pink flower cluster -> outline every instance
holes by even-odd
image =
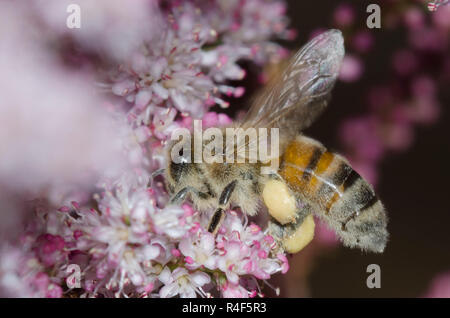
[[[16,296],[61,297],[68,276],[67,269],[70,264],[79,265],[81,289],[77,291],[81,297],[180,297],[210,296],[253,297],[262,294],[257,280],[267,280],[275,273],[286,273],[289,268],[285,254],[275,254],[276,245],[273,238],[263,232],[259,226],[253,223],[248,226],[238,212],[231,211],[216,237],[205,230],[209,216],[195,211],[188,205],[159,207],[155,192],[137,179],[131,182],[130,176],[125,176],[111,189],[96,196],[97,208],[82,207],[76,202],[55,210],[41,202],[35,203],[34,216],[28,223],[27,230],[21,238],[24,248],[5,252],[4,261],[0,264],[3,272],[0,278],[0,284],[6,288],[18,281],[22,272],[27,278],[18,286],[33,285],[36,291],[21,295],[20,287]],[[19,258],[29,254],[25,269]],[[66,289],[65,293],[70,293],[72,289]]]
[[[229,80],[242,80],[247,74],[237,63],[245,58],[261,65],[285,55],[284,49],[274,42],[273,38],[291,39],[294,33],[288,29],[284,2],[275,0],[221,1],[137,1],[134,7],[122,11],[117,1],[95,1],[79,1],[82,13],[94,18],[84,22],[81,30],[58,29],[62,22],[58,13],[66,1],[50,2],[44,11],[38,3],[28,7],[17,4],[13,20],[27,21],[29,29],[42,28],[42,36],[29,41],[44,51],[49,61],[58,72],[48,72],[49,81],[32,83],[39,91],[53,95],[46,82],[58,84],[58,100],[41,98],[36,113],[44,107],[59,107],[64,96],[84,95],[82,89],[91,90],[95,82],[106,94],[95,93],[95,99],[79,109],[80,114],[71,121],[57,114],[46,118],[50,123],[59,122],[55,129],[44,121],[47,135],[56,136],[54,150],[60,149],[59,144],[80,147],[79,140],[92,141],[87,150],[100,149],[94,134],[77,120],[98,111],[114,132],[98,142],[111,143],[115,158],[124,164],[101,168],[95,178],[81,168],[71,171],[73,165],[70,156],[57,156],[59,168],[72,172],[69,176],[77,182],[41,180],[36,172],[43,168],[30,160],[26,163],[32,183],[40,186],[32,189],[40,198],[22,211],[24,230],[13,237],[6,238],[0,247],[0,295],[19,297],[58,297],[75,295],[81,297],[192,297],[197,296],[252,297],[262,295],[259,280],[267,281],[273,274],[288,272],[287,257],[276,253],[273,239],[254,223],[249,224],[239,212],[229,212],[218,235],[214,237],[205,231],[209,215],[193,210],[189,204],[170,205],[161,176],[151,175],[157,170],[165,167],[164,146],[174,129],[181,126],[188,127],[194,118],[202,118],[205,126],[224,125],[232,121],[227,115],[207,111],[215,104],[226,108],[230,101],[243,95],[245,89],[228,84]],[[84,84],[78,88],[59,89],[70,71]],[[18,187],[9,190],[29,201],[29,190]],[[68,283],[71,265],[77,265],[79,277],[72,276]],[[2,15],[12,14],[13,4],[5,4]],[[60,133],[61,129],[73,132],[72,140]],[[84,71],[81,75],[70,68],[74,63]],[[25,140],[23,148],[37,149],[31,146],[33,140]],[[11,155],[8,166],[11,170],[17,162]],[[0,111],[12,109],[10,105],[0,104]],[[87,161],[97,159],[90,152],[86,152]],[[14,42],[10,47],[17,48],[20,43]],[[74,282],[80,282],[80,288],[72,286]],[[16,57],[12,54],[8,57],[13,61]],[[52,46],[42,44],[59,43]]]
[[[45,269],[33,253],[26,253],[20,248],[7,245],[4,245],[0,251],[1,255],[0,262],[1,273],[0,275],[1,295],[11,297],[40,297],[55,298],[62,297],[63,293],[63,289],[59,284],[61,280],[50,278]]]
[[[114,70],[109,72],[104,85],[107,89],[109,86],[115,95],[123,97],[128,120],[143,138],[153,136],[163,141],[177,125],[175,121],[177,113],[184,117],[201,118],[210,107],[217,104],[224,108],[229,106],[227,99],[241,97],[244,93],[244,87],[235,87],[225,84],[230,80],[242,80],[247,73],[236,63],[244,59],[251,60],[260,65],[272,59],[279,59],[284,53],[284,49],[269,39],[274,36],[280,38],[291,38],[295,34],[286,28],[285,4],[280,1],[259,1],[214,1],[205,3],[204,1],[166,1],[162,20],[164,24],[161,32],[154,33],[150,43],[145,43],[133,53],[132,58],[124,61]]]

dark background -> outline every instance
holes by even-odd
[[[450,218],[448,185],[450,181],[450,166],[449,113],[445,106],[450,104],[450,91],[440,86],[439,98],[441,105],[441,114],[437,123],[429,126],[415,126],[415,142],[408,150],[387,155],[379,167],[379,179],[377,191],[387,209],[390,220],[388,227],[391,239],[382,255],[368,254],[342,247],[339,243],[335,248],[319,248],[315,241],[290,260],[291,269],[287,274],[274,280],[274,284],[281,287],[281,297],[422,297],[429,287],[431,281],[437,274],[450,270]],[[367,113],[366,94],[372,86],[388,82],[392,76],[390,66],[392,53],[398,48],[407,46],[406,31],[400,28],[383,28],[374,30],[375,44],[371,51],[364,56],[365,71],[358,81],[350,83],[338,82],[334,89],[333,98],[327,110],[306,134],[319,140],[332,150],[343,151],[337,136],[339,124],[345,119]],[[336,6],[345,2],[332,0],[308,1],[290,0],[288,4],[288,14],[291,19],[291,27],[298,30],[297,40],[285,44],[288,48],[297,49],[305,44],[313,30],[332,27],[332,15]],[[353,4],[357,12],[356,26],[365,27],[367,15],[366,8],[369,3],[378,3],[381,8],[381,17],[383,25],[383,1],[345,1]],[[378,264],[381,268],[381,289],[369,289],[366,285],[368,264]],[[247,83],[247,97],[251,96],[258,84]],[[237,101],[232,108],[239,109],[243,105]],[[249,103],[245,98],[242,103]]]

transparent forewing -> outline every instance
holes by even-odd
[[[294,134],[308,127],[321,112],[325,109],[332,89],[338,75],[344,54],[343,36],[339,30],[330,30],[317,36],[300,49],[291,59],[284,72],[276,78],[272,80],[266,89],[255,101],[240,126],[244,128],[249,127],[279,127],[281,135]]]

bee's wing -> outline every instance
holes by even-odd
[[[332,89],[338,75],[344,54],[344,47],[342,33],[338,30],[330,30],[317,36],[300,49],[291,59],[284,72],[270,83],[266,89],[254,102],[240,126],[244,128],[255,127],[263,127],[267,128],[276,127],[280,128],[280,135],[295,134],[308,127],[326,107]]]

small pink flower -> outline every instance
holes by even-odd
[[[450,298],[450,275],[447,271],[447,273],[444,273],[440,274],[433,278],[429,287],[429,288],[423,297],[428,298]]]
[[[263,250],[259,250],[258,253],[258,257],[263,259],[267,258],[267,252]]]
[[[224,246],[223,248],[226,253],[219,258],[217,265],[220,270],[225,273],[228,280],[233,284],[238,284],[240,274],[245,272],[241,269],[242,264],[242,260],[248,255],[242,252],[246,250],[243,245],[237,241],[232,241],[230,242],[224,242]]]
[[[222,296],[225,298],[249,298],[249,294],[248,290],[237,284],[231,284],[227,282],[228,283],[223,284],[221,287]]]
[[[40,272],[34,277],[33,282],[33,284],[40,290],[47,290],[49,286],[50,282],[49,278],[47,274],[42,272]]]
[[[176,257],[180,257],[181,256],[181,252],[177,249],[175,249],[175,248],[171,250],[172,255]]]
[[[50,284],[48,287],[48,289],[45,295],[45,297],[50,298],[61,298],[63,294],[63,291],[61,287],[55,284]]]
[[[414,100],[412,104],[412,108],[410,112],[411,119],[418,123],[426,124],[430,124],[436,121],[440,113],[440,108],[438,103],[435,98],[424,96],[426,97],[418,97]]]
[[[211,279],[208,274],[198,271],[190,273],[185,269],[180,267],[171,272],[169,268],[165,267],[159,276],[159,279],[164,285],[159,292],[160,297],[164,298],[173,297],[179,294],[181,298],[191,298],[196,297],[196,295],[199,291],[201,287],[209,283]]]
[[[190,269],[195,269],[204,266],[207,268],[212,270],[216,268],[216,256],[214,255],[215,249],[215,242],[214,237],[211,233],[201,230],[194,234],[183,240],[179,244],[179,249],[182,254],[185,255],[186,267]]]
[[[354,22],[355,18],[355,13],[354,9],[351,5],[347,4],[340,4],[335,10],[333,15],[334,21],[335,24],[340,27],[343,27],[351,25]]]
[[[80,230],[75,230],[73,234],[73,237],[76,239],[74,240],[78,240],[83,234],[84,233]]]
[[[448,2],[447,5],[441,6],[440,6],[438,10],[432,14],[432,17],[434,25],[439,28],[443,30],[450,30],[450,5]]]
[[[282,263],[281,269],[281,273],[284,274],[288,272],[289,268],[288,260],[286,256],[287,255],[282,254],[278,254],[277,257]]]
[[[183,204],[182,207],[185,212],[184,215],[185,217],[189,217],[192,216],[195,212],[193,208],[189,205],[187,204]]]
[[[60,236],[56,236],[49,234],[44,234],[37,239],[36,244],[35,250],[40,260],[47,266],[51,266],[60,261],[62,261],[66,254],[63,249],[65,245],[64,239]]]
[[[253,224],[250,224],[249,228],[252,234],[258,234],[261,230],[261,228],[257,225],[255,223],[251,223]]]
[[[59,208],[58,211],[63,212],[70,212],[71,208],[70,210],[70,207],[66,206],[63,206]]]
[[[404,14],[404,21],[407,27],[413,30],[421,28],[424,26],[425,19],[423,10],[420,9],[416,7],[414,7],[407,9],[407,10]]]
[[[363,72],[363,65],[361,61],[358,57],[351,55],[345,55],[345,56],[342,63],[341,69],[339,75],[339,79],[345,82],[352,82],[358,80],[361,76]]]
[[[404,150],[408,148],[412,144],[414,136],[411,124],[402,122],[395,122],[391,124],[386,124],[384,127],[384,141],[387,147],[392,149],[399,150]]]
[[[384,149],[379,130],[379,122],[376,117],[370,116],[372,117],[365,117],[346,120],[341,126],[340,135],[345,145],[349,148],[350,152],[355,153],[355,155],[368,161],[373,162],[379,159],[384,154]]]
[[[372,34],[370,31],[364,30],[365,31],[360,31],[354,35],[355,36],[351,39],[351,43],[355,49],[356,50],[360,52],[365,53],[369,51],[373,46],[374,39]]]

